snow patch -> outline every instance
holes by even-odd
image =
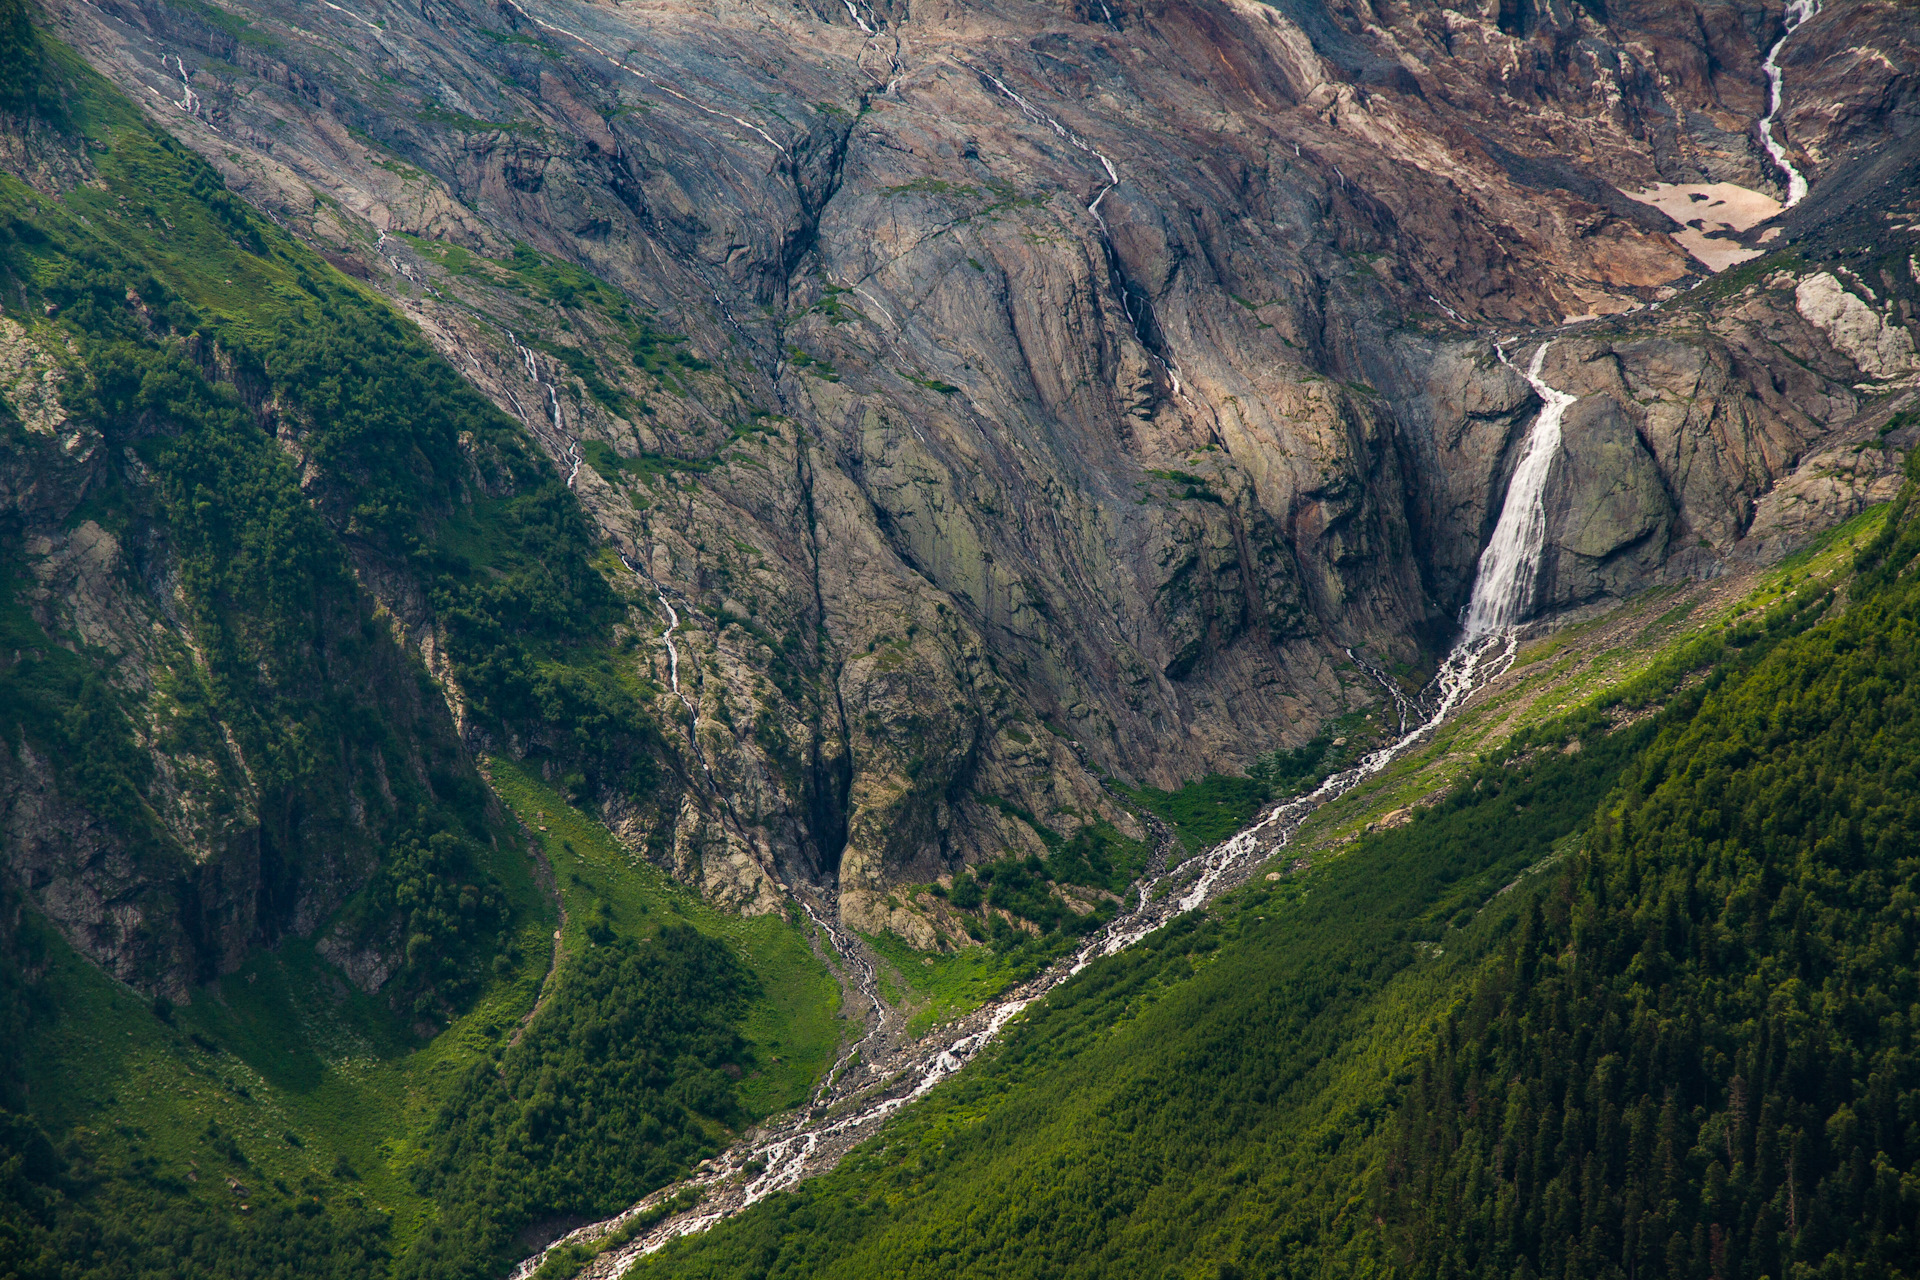
[[[1633,200],[1657,208],[1683,225],[1683,230],[1671,234],[1671,238],[1709,269],[1717,273],[1760,255],[1761,250],[1746,248],[1727,236],[1742,232],[1779,214],[1784,206],[1766,195],[1729,182],[1706,184],[1658,184],[1639,192],[1622,192]]]

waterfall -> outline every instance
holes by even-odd
[[[1577,398],[1548,386],[1540,376],[1550,341],[1539,346],[1524,376],[1543,403],[1529,430],[1524,456],[1510,483],[1493,536],[1480,557],[1462,634],[1441,664],[1430,687],[1437,695],[1430,717],[1408,729],[1401,709],[1402,734],[1343,771],[1332,775],[1313,792],[1278,805],[1256,823],[1204,855],[1202,874],[1178,903],[1182,910],[1196,909],[1245,866],[1285,846],[1313,811],[1377,774],[1423,740],[1471,694],[1505,669],[1500,659],[1510,660],[1515,648],[1515,628],[1531,614],[1546,537],[1545,485],[1560,448],[1562,418]],[[1147,929],[1115,933],[1106,954],[1138,940]],[[1382,678],[1349,650],[1349,656],[1378,680]],[[1496,344],[1495,353],[1507,364],[1505,352]]]
[[[623,567],[637,578],[643,577],[655,587],[658,602],[668,617],[669,624],[662,636],[670,661],[670,687],[689,714],[689,733],[695,752],[699,754],[698,738],[699,714],[698,706],[680,686],[678,678],[679,653],[673,638],[682,621],[662,588],[652,582],[651,575],[642,575],[623,554],[616,553]],[[700,761],[710,779],[711,772],[702,755]]]
[[[1760,136],[1768,155],[1788,179],[1788,194],[1783,208],[1792,208],[1808,194],[1808,182],[1789,159],[1786,150],[1774,136],[1774,124],[1782,106],[1783,94],[1783,74],[1778,58],[1787,40],[1803,25],[1821,11],[1821,0],[1789,0],[1783,14],[1784,32],[1767,53],[1763,65],[1769,84],[1768,109],[1758,126]]]
[[[1561,424],[1566,411],[1578,398],[1549,387],[1540,376],[1550,341],[1539,346],[1524,376],[1544,404],[1529,430],[1524,455],[1513,476],[1494,532],[1481,556],[1467,614],[1463,644],[1507,630],[1528,618],[1533,605],[1546,534],[1545,486],[1561,444]],[[1507,363],[1505,353],[1495,346],[1502,361]]]

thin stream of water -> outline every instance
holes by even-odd
[[[1778,59],[1787,41],[1797,30],[1821,11],[1823,0],[1789,0],[1783,13],[1784,33],[1767,52],[1763,64],[1769,85],[1768,111],[1758,123],[1760,138],[1769,156],[1788,179],[1788,195],[1782,208],[1792,208],[1808,194],[1809,186],[1804,176],[1791,161],[1785,148],[1775,136],[1774,127],[1783,103],[1784,74]]]
[[[637,570],[624,554],[619,554],[621,565],[630,573],[654,585],[657,600],[667,616],[669,624],[662,635],[669,659],[670,688],[689,715],[689,737],[697,758],[710,779],[711,771],[700,751],[698,739],[699,715],[698,705],[682,690],[678,679],[679,651],[673,637],[682,621],[662,588]]]

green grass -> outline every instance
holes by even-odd
[[[1698,607],[1698,602],[1689,600],[1677,605],[1649,623],[1640,635],[1638,643],[1643,646],[1663,638],[1663,634],[1688,617]]]
[[[616,483],[626,476],[637,477],[651,484],[655,480],[670,480],[677,475],[698,475],[712,470],[721,463],[719,458],[687,459],[652,453],[643,453],[634,457],[624,457],[603,441],[587,440],[582,443],[582,459],[610,483]]]
[[[1083,913],[1056,890],[1069,886],[1123,895],[1145,867],[1151,849],[1145,842],[1128,839],[1104,819],[1085,825],[1070,840],[1044,826],[1027,810],[1001,797],[979,796],[978,800],[1029,825],[1046,844],[1048,855],[1009,856],[975,865],[953,877],[950,889],[937,884],[904,887],[898,896],[911,902],[925,890],[946,899],[976,943],[953,952],[921,952],[890,931],[864,936],[885,962],[878,973],[885,1000],[907,1010],[909,1032],[917,1036],[935,1024],[972,1010],[1074,948],[1086,933],[1111,917],[1116,905],[1113,896],[1097,896],[1091,910]],[[1039,930],[1037,935],[1007,922],[1008,914]]]
[[[715,908],[641,857],[622,848],[603,824],[574,808],[558,792],[512,761],[497,757],[488,762],[496,792],[535,835],[556,877],[568,919],[561,945],[565,954],[578,954],[587,944],[587,925],[603,902],[608,925],[617,933],[646,938],[668,921],[683,922],[732,946],[763,986],[742,1030],[762,1067],[740,1085],[743,1104],[758,1117],[801,1104],[836,1054],[845,1026],[839,1016],[841,993],[830,972],[813,951],[807,932],[795,918],[776,913],[744,917]]]
[[[1128,797],[1172,826],[1188,853],[1194,855],[1233,835],[1255,815],[1266,799],[1266,787],[1252,778],[1212,774],[1172,792],[1145,787],[1126,790]]]
[[[428,1116],[439,1098],[434,1086],[468,1057],[452,1032],[431,1051],[408,1052],[414,1038],[378,1003],[352,990],[314,962],[310,947],[296,943],[263,957],[204,994],[194,1007],[175,1011],[171,1027],[153,1015],[151,1007],[56,940],[45,990],[62,1017],[32,1038],[28,1082],[36,1119],[53,1135],[85,1140],[92,1162],[171,1177],[185,1194],[216,1204],[231,1204],[228,1176],[265,1194],[269,1184],[308,1186],[316,1179],[334,1194],[367,1201],[392,1215],[393,1238],[404,1243],[430,1212],[404,1176],[405,1131]],[[211,1124],[232,1146],[210,1135]]]
[[[32,1037],[28,1084],[36,1118],[55,1136],[82,1133],[109,1165],[144,1159],[182,1179],[197,1164],[191,1193],[224,1204],[229,1174],[244,1183],[322,1179],[338,1194],[361,1197],[392,1214],[395,1244],[403,1246],[435,1212],[407,1176],[421,1134],[453,1080],[504,1044],[533,1004],[552,955],[553,912],[515,844],[504,842],[489,866],[516,911],[515,965],[446,1030],[425,1043],[381,1000],[354,989],[303,940],[290,940],[199,992],[193,1004],[172,1010],[170,1026],[150,1006],[49,935],[45,999],[62,1014]],[[756,1117],[799,1104],[832,1058],[842,1038],[839,989],[798,926],[777,914],[742,919],[711,907],[652,866],[621,851],[606,830],[509,762],[492,763],[500,796],[534,827],[558,879],[569,916],[562,951],[583,949],[596,902],[608,904],[616,931],[644,937],[668,920],[682,921],[733,946],[763,986],[742,1027],[761,1069],[738,1085],[742,1103]],[[245,1164],[226,1159],[205,1132],[210,1120],[240,1148]]]
[[[909,1008],[908,1033],[917,1037],[935,1025],[964,1014],[999,996],[1008,986],[1032,972],[1031,958],[1021,955],[1005,956],[986,945],[966,947],[951,953],[920,952],[895,934],[883,933],[862,936],[899,974],[910,990],[906,994]]]

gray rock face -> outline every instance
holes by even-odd
[[[1844,286],[1833,274],[1820,272],[1801,279],[1795,289],[1795,306],[1800,315],[1823,333],[1835,351],[1847,358],[1872,381],[1884,382],[1902,378],[1920,370],[1912,335]]]
[[[1580,400],[1564,418],[1564,458],[1548,488],[1550,553],[1544,567],[1540,599],[1547,606],[1590,599],[1605,594],[1622,595],[1633,586],[1648,580],[1665,560],[1675,513],[1665,492],[1660,471],[1622,408],[1608,396]]]
[[[1791,288],[1753,289],[1710,318],[1634,311],[1700,278],[1662,216],[1618,193],[1702,175],[1767,191],[1776,181],[1752,136],[1773,9],[1729,3],[1467,6],[1181,0],[1100,7],[929,1],[881,7],[526,3],[326,6],[221,0],[222,20],[156,0],[52,1],[64,35],[265,210],[386,294],[556,457],[596,441],[632,466],[579,472],[575,491],[644,591],[681,601],[681,690],[700,712],[679,773],[718,782],[666,806],[608,794],[601,809],[618,832],[720,898],[756,910],[777,902],[776,876],[838,881],[851,921],[887,925],[887,890],[1037,839],[984,797],[1009,800],[1063,833],[1102,818],[1130,827],[1099,775],[1169,786],[1308,738],[1325,718],[1378,697],[1343,648],[1417,664],[1445,647],[1537,402],[1488,339],[1580,315],[1615,315],[1555,344],[1547,381],[1580,396],[1552,484],[1548,603],[1562,607],[1712,567],[1745,533],[1756,499],[1856,403],[1858,368],[1795,309]],[[530,295],[509,270],[516,242],[611,281],[693,360],[663,364],[584,299]],[[1826,132],[1819,153],[1836,173],[1889,127],[1882,98]],[[1828,8],[1887,51],[1895,97],[1912,84],[1905,32],[1842,2]],[[642,618],[644,666],[666,683],[665,616]],[[432,619],[373,583],[429,647]],[[1789,59],[1793,129],[1817,111]],[[570,359],[517,350],[533,334]]]

